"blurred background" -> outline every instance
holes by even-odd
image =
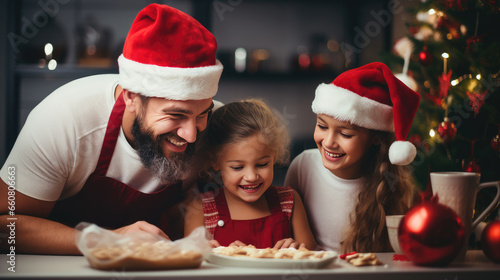
[[[188,13],[197,19],[214,34],[218,42],[218,57],[225,67],[216,99],[225,103],[250,98],[261,98],[283,115],[288,126],[294,145],[310,145],[315,122],[315,117],[310,108],[316,86],[321,82],[329,83],[340,73],[347,69],[378,60],[380,50],[390,50],[393,38],[407,31],[400,21],[405,12],[401,3],[397,2],[398,15],[388,12],[389,1],[364,1],[358,0],[342,1],[226,0],[180,0],[166,1],[120,0],[8,0],[0,2],[2,37],[6,41],[1,47],[2,77],[0,127],[0,162],[4,162],[14,142],[30,111],[44,98],[58,87],[76,78],[103,73],[118,73],[116,58],[121,54],[126,35],[137,13],[144,7],[153,2],[166,4]],[[357,30],[363,30],[367,22],[375,21],[374,13],[388,14],[384,21],[373,28],[369,36],[359,39],[363,46],[353,47]]]
[[[118,73],[117,62],[127,33],[137,13],[144,7],[153,2],[166,4],[192,15],[214,34],[218,42],[218,59],[225,65],[216,99],[225,103],[251,98],[261,98],[284,117],[292,140],[291,153],[292,158],[305,149],[315,147],[312,137],[316,118],[310,107],[316,87],[321,83],[331,83],[339,73],[375,61],[383,61],[410,86],[421,94],[422,101],[409,138],[417,146],[419,153],[412,167],[420,187],[425,190],[429,171],[446,170],[461,170],[481,172],[485,180],[500,180],[499,145],[498,129],[500,121],[499,74],[500,63],[499,4],[493,0],[372,0],[312,0],[308,1],[262,0],[175,0],[167,1],[123,0],[0,0],[0,34],[5,43],[0,46],[0,163],[4,162],[30,111],[53,90],[74,79],[100,73]],[[281,185],[287,166],[277,169],[276,183]]]

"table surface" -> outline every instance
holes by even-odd
[[[349,277],[349,279],[423,279],[458,280],[471,279],[478,280],[491,279],[500,280],[500,264],[496,264],[487,259],[483,251],[468,251],[464,261],[451,264],[445,267],[421,267],[406,261],[392,261],[393,253],[377,253],[376,255],[385,264],[380,266],[360,267],[355,267],[345,261],[338,258],[328,266],[318,269],[307,267],[296,267],[284,269],[270,268],[249,268],[221,266],[205,262],[197,269],[150,271],[102,271],[91,268],[83,256],[26,255],[15,255],[15,272],[8,271],[10,266],[8,262],[10,257],[4,254],[0,256],[0,279],[103,279],[109,280],[172,279],[236,279],[240,280],[249,279],[295,279],[299,280],[320,279],[343,279]]]

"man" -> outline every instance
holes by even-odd
[[[217,44],[214,37],[198,22],[183,12],[164,5],[151,4],[141,11],[133,23],[125,42],[123,54],[118,58],[120,75],[100,75],[83,78],[69,83],[54,91],[32,111],[1,171],[0,190],[0,226],[3,233],[10,229],[8,225],[15,221],[15,248],[17,253],[78,254],[74,238],[74,226],[81,221],[91,222],[119,233],[140,230],[166,236],[170,220],[179,217],[169,217],[167,209],[181,200],[183,187],[193,171],[193,152],[198,133],[205,129],[223,67],[215,57]],[[6,235],[2,234],[0,246],[4,250],[10,247]]]

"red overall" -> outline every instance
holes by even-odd
[[[95,171],[89,177],[80,192],[69,198],[57,202],[49,216],[49,219],[60,222],[72,227],[82,221],[96,224],[102,227],[114,229],[128,225],[140,220],[146,221],[159,227],[168,234],[166,222],[162,214],[173,205],[181,201],[181,195],[182,183],[178,183],[164,188],[160,191],[149,194],[143,193],[115,179],[106,176],[115,147],[121,127],[125,104],[121,93],[114,106],[110,116],[99,158]]]
[[[251,220],[232,220],[230,214],[225,197],[224,192],[220,191],[215,197],[219,219],[218,225],[215,228],[214,235],[214,239],[218,241],[221,246],[227,246],[231,243],[237,240],[249,245],[251,244],[258,248],[264,248],[273,247],[278,240],[291,237],[291,228],[289,219],[280,206],[280,201],[275,187],[270,187],[265,193],[266,198],[271,214],[268,216]],[[222,220],[223,224],[219,221]]]

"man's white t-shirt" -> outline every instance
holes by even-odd
[[[318,243],[323,249],[340,251],[342,242],[344,238],[343,234],[350,224],[350,216],[358,200],[357,196],[363,182],[363,178],[349,180],[340,178],[336,176],[323,166],[321,154],[318,149],[310,149],[304,151],[293,160],[288,170],[285,180],[285,186],[290,186],[296,190],[301,195],[308,217],[312,232],[315,236]]]
[[[95,170],[102,145],[109,117],[115,101],[114,96],[118,81],[118,74],[108,74],[86,77],[73,81],[59,88],[49,95],[37,106],[33,109],[21,131],[13,148],[0,172],[1,177],[4,182],[8,182],[8,166],[15,167],[16,191],[40,200],[54,201],[66,198],[74,195],[80,191],[90,174]],[[121,129],[108,171],[106,176],[116,179],[144,193],[151,193],[159,190],[163,187],[158,180],[143,166],[137,153],[129,144]]]

